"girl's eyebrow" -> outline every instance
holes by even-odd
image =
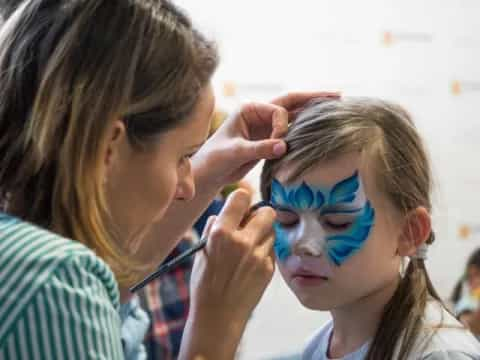
[[[296,212],[294,208],[285,205],[273,204],[271,206],[274,210],[283,211]]]
[[[342,214],[354,214],[359,212],[363,210],[363,208],[339,208],[329,207],[331,208],[326,208],[320,211],[320,214],[323,215]]]

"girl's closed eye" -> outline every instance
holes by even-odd
[[[277,217],[276,220],[281,226],[286,227],[291,227],[295,226],[298,222],[299,220],[299,216],[295,213],[292,211],[284,209],[277,209],[276,212]]]
[[[336,231],[344,231],[349,229],[352,225],[354,221],[353,219],[339,216],[335,217],[326,217],[323,219],[323,223],[327,230]]]

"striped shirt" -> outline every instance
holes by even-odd
[[[107,265],[85,246],[4,214],[0,213],[0,359],[123,359],[120,331],[119,304],[119,294],[116,282],[113,274]]]

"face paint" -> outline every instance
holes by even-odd
[[[361,249],[369,235],[374,222],[374,210],[366,197],[361,181],[357,171],[354,175],[334,185],[331,189],[311,186],[303,182],[300,186],[284,187],[281,183],[274,179],[272,183],[271,196],[271,201],[277,209],[278,219],[274,226],[276,236],[275,251],[279,260],[284,262],[293,253],[292,248],[294,244],[301,247],[306,252],[314,256],[319,256],[324,252],[332,263],[339,266]],[[344,218],[339,224],[328,220],[331,216]]]

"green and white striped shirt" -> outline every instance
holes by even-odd
[[[85,246],[4,214],[0,213],[0,359],[123,359],[120,331],[119,304],[119,294],[114,275],[106,264]]]

